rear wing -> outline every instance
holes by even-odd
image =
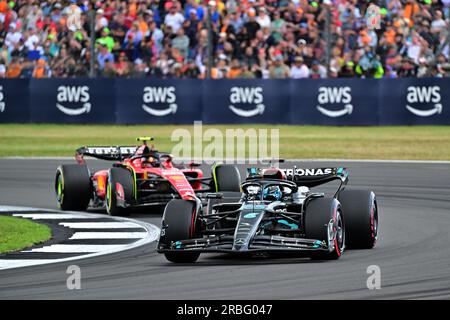
[[[132,156],[136,151],[138,147],[134,146],[86,146],[76,149],[76,156],[88,156],[103,160],[116,161],[121,161],[126,158]]]
[[[342,167],[335,168],[315,168],[307,169],[303,168],[285,169],[279,169],[285,173],[287,180],[290,180],[294,182],[299,186],[313,187],[330,182],[336,180],[341,180],[341,185],[346,185],[348,181],[349,174],[347,169]]]

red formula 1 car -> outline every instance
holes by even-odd
[[[172,199],[178,199],[198,201],[198,194],[210,192],[229,191],[240,192],[240,173],[234,166],[222,165],[216,165],[212,167],[212,173],[210,177],[204,177],[203,173],[198,164],[192,163],[185,167],[173,165],[171,154],[156,151],[147,145],[147,141],[154,140],[149,137],[141,137],[136,140],[143,142],[141,146],[93,147],[82,147],[76,150],[77,164],[62,165],[58,167],[55,180],[55,188],[58,205],[63,210],[85,210],[89,208],[106,208],[107,213],[111,215],[126,215],[129,208],[134,207],[164,205]],[[116,161],[111,168],[91,173],[84,161],[84,156],[90,156],[98,159]]]

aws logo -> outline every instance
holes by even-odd
[[[89,86],[59,86],[57,90],[57,100],[56,107],[63,113],[71,116],[75,116],[90,112],[91,108],[89,89]]]
[[[145,87],[143,91],[143,102],[142,108],[148,113],[154,116],[166,116],[170,114],[174,114],[177,112],[176,95],[176,91],[175,87],[171,86],[172,87]],[[151,104],[158,107],[163,107],[163,109],[157,108],[156,109],[146,104]]]
[[[6,107],[4,100],[3,86],[0,86],[0,113],[5,111],[5,105]]]
[[[230,91],[230,104],[229,106],[230,110],[239,116],[244,117],[252,117],[264,113],[265,107],[263,103],[263,87],[232,87]],[[251,105],[255,107],[249,110],[240,108],[235,105]]]
[[[440,86],[409,86],[407,89],[407,95],[406,99],[407,101],[406,108],[412,113],[418,116],[422,117],[426,117],[442,113],[443,107],[441,101]],[[430,103],[434,104],[432,108],[427,110],[419,109],[412,107],[411,104],[430,104]]]
[[[347,86],[345,87],[319,87],[318,94],[318,101],[317,110],[323,114],[329,117],[340,117],[349,114],[353,113],[353,106],[351,103],[352,99],[351,88]],[[323,107],[326,105],[335,105],[337,104],[344,104],[343,109],[337,110],[330,110]]]

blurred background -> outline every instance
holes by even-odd
[[[261,78],[265,79],[354,77],[365,78],[428,77],[448,77],[450,73],[449,54],[449,30],[450,0],[389,0],[371,1],[319,0],[315,1],[301,0],[223,0],[211,1],[197,0],[175,1],[144,0],[68,1],[0,0],[0,78],[15,78],[117,77],[126,78]],[[68,23],[74,5],[80,12],[79,29]],[[371,3],[379,7],[378,16],[368,15],[366,10]]]

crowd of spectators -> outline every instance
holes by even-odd
[[[0,0],[0,77],[72,77],[89,75],[91,56],[91,25],[88,12],[95,9],[95,71],[97,76],[116,77],[205,78],[207,74],[209,37],[208,30],[208,5],[210,10],[213,49],[211,78],[315,78],[338,77],[390,78],[403,77],[444,77],[450,75],[449,45],[446,41],[449,32],[450,0],[388,0],[372,1],[342,0],[181,0],[177,1],[143,0],[67,1]],[[372,29],[365,10],[371,2],[380,7],[380,29]],[[67,26],[69,5],[76,5],[82,10],[79,30]],[[327,45],[325,34],[328,8],[330,12],[330,59],[327,67],[326,51]]]

